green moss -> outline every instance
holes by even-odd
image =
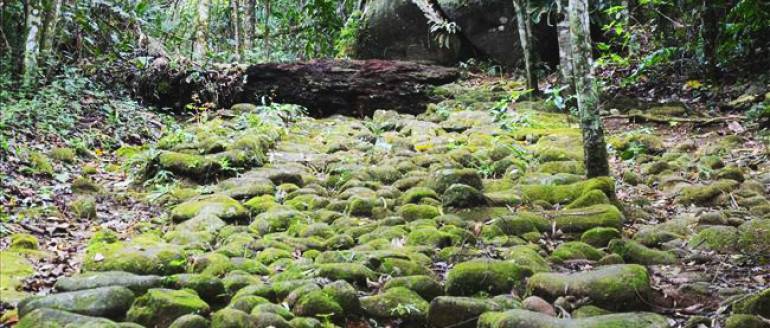
[[[733,304],[733,313],[758,315],[765,317],[770,317],[770,288],[767,288],[762,291],[744,298],[738,301]]]
[[[437,207],[428,205],[411,204],[402,205],[399,209],[399,215],[407,221],[411,221],[425,219],[432,219],[436,217],[442,215],[440,211]]]
[[[621,239],[615,239],[609,242],[608,248],[610,252],[620,255],[628,263],[634,263],[646,265],[665,264],[674,264],[677,260],[677,256],[673,252],[660,250],[649,248],[633,240]]]
[[[406,288],[400,287],[396,287],[383,291],[382,293],[372,296],[361,297],[361,305],[363,310],[366,314],[376,318],[381,318],[400,319],[406,322],[420,323],[425,321],[426,314],[429,304],[416,293]]]
[[[205,180],[220,173],[221,165],[219,162],[207,157],[200,155],[164,151],[158,155],[158,165],[163,169],[172,172],[181,176],[192,178],[196,180]]]
[[[734,180],[719,180],[707,185],[702,185],[690,186],[682,188],[679,197],[679,201],[683,204],[687,205],[691,204],[702,205],[711,205],[712,201],[718,196],[724,193],[730,192],[738,187],[739,183]]]
[[[550,266],[546,260],[532,247],[523,245],[515,246],[510,249],[510,252],[505,255],[505,259],[523,268],[525,268],[534,273],[539,272],[546,272],[550,271]]]
[[[317,267],[319,276],[322,277],[333,280],[344,280],[350,283],[362,286],[366,286],[367,279],[372,281],[376,280],[378,275],[373,271],[362,264],[354,263],[329,263],[327,264],[319,264]]]
[[[427,275],[414,275],[412,276],[408,276],[396,277],[390,280],[383,286],[383,290],[399,287],[407,288],[417,293],[425,300],[431,300],[436,297],[443,295],[443,289],[440,283],[432,277]]]
[[[447,273],[446,284],[446,294],[454,296],[471,296],[483,293],[489,295],[496,295],[509,292],[514,288],[520,286],[524,279],[532,273],[529,269],[524,268],[513,262],[506,261],[486,260],[476,260],[467,262],[460,263],[455,266]]]
[[[646,268],[640,265],[632,264],[602,266],[590,271],[584,271],[573,273],[537,273],[528,279],[527,284],[528,289],[535,295],[539,296],[551,301],[561,296],[589,297],[594,305],[611,310],[635,310],[648,304],[647,298],[651,292],[649,275]]]
[[[27,250],[37,250],[39,245],[38,239],[34,236],[30,234],[26,233],[15,233],[10,236],[10,249]]]
[[[448,187],[442,196],[442,203],[444,207],[455,208],[467,208],[485,206],[487,202],[483,194],[475,188],[467,185],[459,184],[455,184]]]
[[[444,193],[452,184],[462,184],[470,186],[479,190],[483,188],[482,182],[478,172],[474,169],[445,169],[434,172],[431,176],[428,185],[438,193]]]
[[[61,147],[56,147],[50,150],[49,156],[53,159],[61,162],[68,163],[73,163],[76,158],[76,154],[75,150],[71,148]]]
[[[596,306],[590,305],[584,305],[572,311],[572,317],[577,319],[578,318],[582,318],[593,317],[603,315],[610,314],[611,312]]]
[[[70,202],[69,207],[72,212],[76,217],[84,219],[97,219],[97,214],[96,201],[94,197],[90,196],[80,196]]]
[[[603,204],[610,204],[610,200],[605,193],[599,190],[591,190],[581,196],[566,206],[565,205],[565,209],[569,209],[589,207],[594,205]]]
[[[430,304],[428,312],[428,320],[431,326],[436,327],[447,327],[470,328],[476,327],[476,318],[483,313],[491,311],[501,310],[503,308],[495,302],[489,299],[465,297],[442,296],[433,300]]]
[[[738,245],[741,251],[752,256],[758,257],[764,261],[770,261],[770,219],[753,219],[739,226],[739,236]]]
[[[574,241],[572,242],[567,242],[560,245],[551,253],[551,258],[561,261],[584,259],[596,261],[602,258],[605,254],[601,251],[588,244],[581,242]]]
[[[49,175],[53,175],[54,171],[53,166],[48,158],[44,155],[38,152],[30,152],[27,159],[33,174],[34,173]]]
[[[171,217],[174,222],[182,222],[199,215],[214,215],[225,221],[232,221],[245,220],[249,218],[249,212],[239,203],[235,200],[222,194],[214,194],[208,195],[200,196],[180,204],[174,207],[171,212]]]
[[[137,298],[132,306],[127,313],[126,317],[127,321],[134,322],[147,326],[158,326],[165,327],[169,325],[177,318],[183,315],[190,314],[207,314],[211,308],[202,300],[198,296],[194,291],[188,290],[151,289],[144,295]]]
[[[547,216],[552,217],[556,228],[565,232],[570,233],[577,232],[577,233],[586,231],[596,227],[612,227],[618,229],[621,227],[622,219],[622,214],[617,208],[612,205],[596,205],[584,208],[549,212]]]
[[[770,328],[770,324],[758,316],[741,314],[734,314],[728,317],[725,323],[725,328]]]
[[[539,165],[537,169],[537,172],[549,174],[553,174],[564,173],[572,174],[581,175],[585,173],[585,167],[582,161],[553,161],[551,162],[546,162]]]
[[[310,194],[306,194],[297,196],[285,202],[285,205],[301,211],[314,210],[322,208],[329,204],[329,199],[315,195]]]
[[[419,203],[421,199],[425,198],[429,198],[438,199],[439,197],[437,193],[432,189],[424,187],[412,187],[403,193],[400,198],[401,203],[404,204],[414,203],[415,204]]]
[[[3,265],[0,265],[0,301],[12,304],[16,303],[26,296],[26,293],[20,292],[20,288],[23,282],[26,278],[31,276],[36,272],[29,261],[22,256],[15,252],[9,251],[0,251],[0,261]]]
[[[420,245],[425,246],[429,246],[437,248],[442,248],[452,244],[452,236],[433,227],[422,227],[413,230],[407,235],[406,244],[412,246],[416,246]]]
[[[185,274],[187,273],[169,276],[164,279],[164,286],[168,288],[179,289],[192,289],[205,301],[212,304],[221,303],[225,301],[226,294],[224,285],[221,280],[213,276],[205,274]]]
[[[382,262],[377,270],[385,275],[396,276],[423,275],[428,275],[432,272],[425,266],[410,260],[395,258],[385,258]]]
[[[735,227],[727,226],[711,226],[700,231],[689,239],[688,243],[689,247],[718,251],[718,252],[727,253],[735,250],[738,240],[738,231]]]
[[[606,247],[611,240],[621,237],[621,233],[618,229],[610,227],[598,227],[587,230],[581,236],[581,241],[592,246],[597,247]]]
[[[305,316],[321,318],[328,316],[335,320],[339,320],[344,317],[344,309],[335,301],[333,297],[321,290],[316,290],[302,296],[294,306],[293,311],[297,316]]]
[[[103,192],[103,187],[98,184],[88,177],[82,176],[74,179],[71,183],[71,188],[74,193],[81,194],[99,194]]]
[[[599,190],[609,197],[613,198],[615,191],[615,184],[613,179],[609,177],[601,177],[566,185],[522,185],[517,187],[517,191],[521,194],[524,199],[531,202],[538,200],[546,201],[552,204],[562,204],[571,202],[583,195],[592,190]]]

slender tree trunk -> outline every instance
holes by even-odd
[[[63,0],[48,0],[46,6],[46,11],[41,42],[41,47],[40,51],[44,60],[48,60],[51,56],[54,44],[54,41],[56,34],[57,25],[61,10]]]
[[[607,151],[604,136],[603,125],[599,113],[598,91],[593,68],[592,51],[589,20],[589,7],[588,0],[569,0],[569,17],[571,37],[576,92],[584,146],[586,173],[587,177],[609,176],[609,168]]]
[[[574,83],[573,76],[572,54],[570,38],[570,33],[568,11],[568,0],[558,0],[558,10],[560,19],[557,23],[557,31],[559,50],[560,70],[561,80],[563,84],[567,85],[569,90],[565,90],[569,93],[571,93],[571,87]]]
[[[264,31],[264,42],[266,53],[267,61],[270,61],[271,56],[270,37],[270,24],[271,4],[270,0],[265,0],[265,19],[264,26],[265,24]]]
[[[703,42],[703,49],[705,61],[704,65],[707,78],[712,81],[718,80],[720,75],[719,69],[717,65],[718,61],[717,55],[719,32],[719,5],[720,0],[702,0],[702,8],[703,14],[701,20],[701,35]]]
[[[531,23],[529,17],[530,0],[513,0],[514,7],[516,12],[518,31],[520,41],[520,45],[523,53],[525,69],[527,87],[535,93],[538,93],[538,83],[534,68],[533,43],[532,45]]]
[[[234,45],[234,49],[235,57],[236,61],[240,61],[241,56],[242,52],[240,32],[239,30],[240,26],[239,7],[240,9],[239,0],[230,0],[231,8],[231,22],[233,34]]]
[[[256,0],[247,0],[246,10],[244,15],[243,24],[243,43],[244,51],[251,51],[253,44],[254,32],[256,24]]]
[[[31,85],[37,74],[38,70],[39,39],[39,35],[41,26],[41,20],[40,3],[36,3],[30,2],[29,14],[27,15],[26,22],[26,36],[24,46],[23,61],[22,68],[23,78],[22,82],[25,87],[31,86]]]
[[[198,0],[197,7],[196,28],[192,54],[193,61],[201,61],[205,58],[207,50],[208,19],[209,13],[209,0]]]

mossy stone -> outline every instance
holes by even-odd
[[[97,219],[97,207],[95,198],[91,196],[80,196],[70,202],[69,207],[70,209],[76,217],[84,219]]]
[[[15,233],[10,236],[10,248],[20,250],[37,250],[39,245],[38,239],[34,236],[30,234],[26,233]]]
[[[210,310],[209,305],[199,298],[195,292],[191,290],[149,289],[145,295],[138,297],[126,314],[127,321],[138,323],[145,326],[160,327],[167,327],[177,318],[187,314],[199,314],[206,315]]]
[[[317,290],[306,294],[299,298],[299,299],[292,309],[293,313],[299,316],[303,316],[323,318],[325,316],[329,316],[336,321],[342,319],[345,314],[343,308],[335,301],[333,297],[321,290]]]
[[[598,227],[587,230],[582,234],[580,240],[585,243],[595,247],[606,247],[612,239],[616,239],[621,237],[621,233],[618,229],[610,227]]]
[[[346,315],[358,314],[361,310],[360,302],[357,293],[359,292],[350,284],[343,280],[339,280],[325,285],[322,289],[323,292],[331,296],[342,308]]]
[[[485,312],[502,310],[502,307],[490,299],[465,297],[447,296],[441,296],[434,299],[430,302],[427,315],[428,323],[433,327],[447,327],[470,328],[476,327],[478,317]]]
[[[440,210],[434,206],[427,205],[411,204],[406,204],[399,207],[399,212],[400,216],[404,218],[407,222],[410,221],[425,219],[432,219],[436,217],[441,215]]]
[[[725,328],[770,328],[770,323],[769,323],[758,316],[753,315],[739,314],[733,314],[727,318],[725,324]]]
[[[549,212],[547,216],[551,216],[557,230],[567,233],[581,233],[596,227],[610,227],[620,229],[622,224],[623,215],[615,206],[606,204],[601,204],[584,208]]]
[[[277,304],[269,303],[263,303],[259,304],[252,308],[251,312],[252,314],[265,313],[265,312],[269,313],[273,313],[278,315],[282,317],[286,320],[292,320],[295,316],[286,306]]]
[[[362,308],[365,314],[375,318],[386,319],[399,319],[409,323],[424,323],[426,319],[426,314],[429,304],[416,293],[406,288],[400,287],[395,287],[372,296],[367,296],[360,298]]]
[[[550,271],[550,265],[534,248],[528,245],[519,245],[511,248],[509,252],[505,255],[505,259],[518,265],[519,266],[527,269],[534,273],[539,272],[546,272]]]
[[[571,209],[589,207],[594,205],[603,204],[610,204],[610,200],[605,193],[599,190],[590,190],[576,199],[572,202],[565,206],[565,209]]]
[[[333,280],[344,280],[350,283],[362,286],[366,286],[367,279],[371,281],[376,280],[378,275],[373,271],[362,264],[356,263],[329,263],[327,264],[320,264],[317,266],[318,272],[318,276]]]
[[[443,288],[439,282],[433,277],[426,275],[415,275],[411,276],[395,277],[384,284],[383,291],[391,288],[402,287],[409,289],[417,293],[424,299],[429,301],[444,294]]]
[[[587,318],[565,319],[560,319],[541,313],[517,309],[504,312],[488,312],[481,315],[478,326],[480,328],[504,328],[508,327],[525,328],[640,328],[669,328],[670,326],[667,318],[658,314],[646,312],[635,312],[601,315]]]
[[[698,205],[710,205],[715,198],[720,195],[732,191],[738,187],[739,183],[734,180],[728,180],[719,180],[706,185],[695,185],[682,188],[678,198],[680,203],[687,205],[693,204]]]
[[[170,328],[209,328],[210,324],[209,320],[199,315],[195,314],[188,314],[180,317],[173,321],[169,327]]]
[[[275,201],[275,197],[272,195],[262,195],[260,196],[256,196],[250,199],[243,204],[246,208],[250,210],[252,214],[257,215],[269,211],[270,209],[278,207],[280,205]]]
[[[689,239],[688,244],[689,246],[694,248],[712,250],[723,253],[727,253],[735,250],[737,245],[739,233],[737,228],[730,226],[710,226],[700,231]]]
[[[137,295],[144,294],[148,289],[153,288],[160,287],[162,280],[161,276],[149,275],[136,275],[128,272],[112,271],[106,271],[104,272],[88,272],[68,277],[62,277],[57,280],[54,286],[57,291],[64,292],[90,289],[113,286],[120,286],[128,288]]]
[[[486,199],[482,193],[477,189],[467,185],[461,184],[453,184],[442,194],[442,203],[444,207],[455,208],[469,208],[473,207],[484,206],[487,204]]]
[[[438,193],[443,194],[452,184],[465,184],[478,190],[482,190],[483,186],[481,179],[476,170],[472,169],[445,169],[434,172],[431,176],[429,186]]]
[[[182,222],[199,215],[213,215],[225,221],[231,222],[241,220],[245,220],[249,218],[249,212],[239,203],[235,200],[223,194],[214,194],[197,197],[187,201],[174,207],[171,212],[171,217],[174,222]]]
[[[624,261],[628,263],[634,263],[646,265],[665,264],[674,264],[677,260],[677,256],[672,252],[659,250],[647,247],[636,241],[628,239],[615,239],[609,242],[608,248],[610,252],[617,254],[623,257]]]
[[[743,224],[738,227],[739,233],[738,246],[740,250],[752,256],[757,256],[765,262],[770,261],[770,219],[753,219]]]
[[[767,288],[757,293],[749,296],[733,304],[733,313],[758,315],[766,318],[770,316],[770,288]]]
[[[615,191],[615,183],[613,179],[609,177],[601,177],[587,180],[566,185],[523,185],[516,187],[518,191],[527,201],[532,202],[538,200],[542,200],[552,204],[563,204],[572,202],[581,196],[592,190],[599,190],[609,197],[614,197]]]
[[[160,241],[144,244],[137,242],[123,242],[90,244],[86,251],[83,269],[90,271],[124,271],[137,274],[151,274],[167,275],[184,272],[187,262],[185,250],[179,246],[167,244]]]
[[[533,294],[552,301],[561,296],[589,297],[594,305],[611,310],[637,310],[645,307],[648,302],[647,298],[651,292],[649,275],[645,267],[634,264],[622,264],[616,265],[602,266],[590,271],[584,271],[573,273],[537,273],[528,279],[527,287]]]
[[[514,288],[521,287],[524,279],[533,273],[530,270],[522,267],[513,262],[494,260],[474,260],[457,264],[447,273],[446,283],[446,294],[453,296],[473,296],[478,294],[495,295],[511,292]]]
[[[115,286],[111,287],[104,287],[93,289],[59,293],[42,296],[36,296],[25,299],[18,304],[18,314],[22,317],[36,309],[45,308],[55,309],[88,316],[105,317],[117,320],[122,319],[134,300],[134,292],[124,287]]]
[[[571,312],[572,317],[577,319],[582,318],[593,317],[602,315],[611,314],[611,311],[606,310],[596,306],[590,305],[583,305]]]
[[[210,304],[222,303],[225,299],[226,293],[224,285],[220,279],[210,275],[204,274],[190,274],[185,273],[170,276],[165,278],[164,283],[164,287],[175,289],[192,289],[205,301]]]
[[[76,158],[76,153],[74,149],[65,147],[56,147],[50,150],[49,156],[53,159],[61,162],[68,163],[73,163]]]
[[[246,312],[230,308],[224,308],[213,313],[211,317],[211,328],[235,328],[258,327],[258,322],[256,317]]]
[[[79,194],[99,194],[104,191],[103,187],[94,181],[90,178],[85,176],[81,176],[74,179],[71,183],[71,188],[74,193]]]
[[[597,261],[603,257],[605,253],[586,243],[575,241],[567,242],[560,245],[551,253],[551,258],[560,261],[575,260],[584,259],[593,261]]]
[[[85,327],[116,328],[120,327],[116,322],[103,318],[99,318],[77,314],[65,311],[47,308],[40,308],[32,311],[23,317],[14,327],[21,328],[54,328]]]

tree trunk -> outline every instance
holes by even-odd
[[[47,60],[50,58],[56,33],[57,24],[60,14],[63,0],[48,0],[46,3],[46,8],[45,19],[43,23],[43,28],[42,39],[40,43],[40,50],[43,59]]]
[[[593,68],[592,51],[589,20],[589,9],[588,0],[569,0],[569,15],[575,84],[575,90],[577,97],[584,146],[586,173],[587,177],[608,176],[610,172],[602,122],[599,113],[598,91]]]
[[[574,83],[573,77],[572,54],[570,38],[570,33],[568,13],[568,0],[558,0],[558,8],[560,19],[557,23],[557,31],[559,50],[559,70],[562,83],[568,86],[568,93],[571,93],[571,87]]]
[[[24,87],[30,87],[38,71],[39,37],[41,25],[41,20],[40,3],[30,2],[29,14],[27,15],[26,24],[26,36],[24,46],[23,61],[22,68],[23,78],[22,82]]]
[[[520,41],[520,45],[522,49],[524,60],[527,87],[535,93],[538,93],[538,82],[535,74],[533,52],[531,25],[529,14],[530,0],[513,0],[514,7],[516,12],[518,31]]]
[[[264,33],[264,42],[266,54],[267,61],[270,61],[271,54],[270,39],[270,27],[269,22],[270,24],[271,5],[270,0],[265,0],[265,19],[264,26],[265,24]]]
[[[231,8],[231,23],[233,34],[234,46],[235,60],[239,62],[241,57],[242,51],[242,46],[240,32],[240,17],[239,10],[240,6],[238,0],[230,0]]]
[[[198,0],[197,6],[196,29],[192,55],[193,61],[201,62],[205,58],[207,51],[208,18],[209,14],[209,0]]]
[[[253,46],[252,41],[255,33],[254,32],[256,24],[256,0],[247,0],[247,4],[245,14],[243,21],[243,43],[244,51],[251,51]]]
[[[719,79],[720,72],[717,65],[718,61],[717,55],[719,31],[719,1],[715,0],[702,0],[702,6],[703,14],[701,20],[701,35],[703,42],[703,49],[705,61],[704,65],[706,69],[705,68],[706,77],[713,82]]]

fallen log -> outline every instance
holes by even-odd
[[[297,104],[308,108],[311,115],[318,117],[340,114],[358,116],[371,115],[376,109],[390,109],[405,113],[419,114],[433,98],[431,91],[434,86],[450,83],[459,78],[459,72],[453,68],[400,61],[374,60],[322,60],[282,64],[274,63],[247,66],[239,65],[228,65],[206,70],[194,69],[171,69],[164,58],[156,58],[143,69],[134,69],[126,81],[135,96],[146,103],[179,111],[185,110],[189,105],[216,108],[227,108],[236,103],[243,102],[258,103],[273,102]]]

